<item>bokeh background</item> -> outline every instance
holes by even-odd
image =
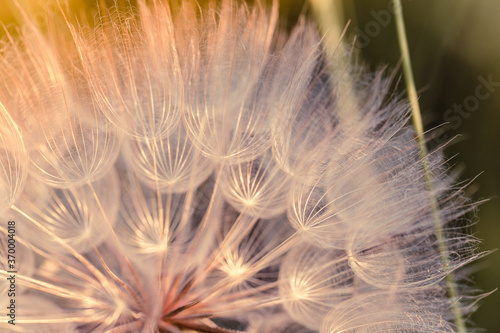
[[[462,171],[460,178],[465,181],[480,175],[467,190],[467,194],[475,200],[490,199],[479,206],[478,214],[479,222],[472,227],[474,234],[482,241],[481,250],[492,250],[500,248],[500,24],[500,0],[402,0],[406,27],[417,87],[420,93],[420,103],[426,129],[431,129],[446,123],[429,143],[431,147],[455,138],[445,149],[446,156],[453,159],[449,164]],[[386,64],[395,69],[400,59],[393,18],[385,14],[390,13],[389,0],[355,0],[343,2],[344,20],[352,20],[347,35],[357,34],[360,55],[372,68]],[[473,281],[479,289],[488,292],[500,287],[500,252],[494,252],[469,267],[474,272]],[[470,318],[476,325],[488,332],[500,332],[500,292],[498,291],[479,302],[481,308]],[[485,80],[495,82],[496,86],[485,84]]]
[[[432,148],[452,140],[445,149],[445,154],[452,159],[450,163],[454,168],[461,171],[461,180],[469,180],[479,175],[467,189],[468,195],[476,201],[486,199],[490,200],[480,205],[477,215],[479,222],[472,227],[474,234],[482,241],[481,250],[494,250],[500,246],[500,0],[402,0],[414,72],[426,129],[440,128],[432,132],[433,138],[429,143]],[[281,0],[280,7],[283,28],[290,29],[300,15],[306,15],[313,19],[317,18],[316,6],[332,9],[318,11],[322,18],[322,30],[339,34],[349,21],[344,40],[350,43],[356,35],[357,40],[353,50],[370,68],[375,69],[385,65],[390,69],[397,69],[400,58],[390,0]],[[489,292],[500,286],[500,250],[487,256],[469,267],[473,274],[471,283],[484,292]],[[487,332],[500,332],[500,290],[480,301],[480,308],[471,318],[475,325]],[[18,0],[37,24],[43,27],[59,11],[54,0]],[[0,0],[0,22],[7,26],[21,21],[21,17],[12,0]],[[60,0],[69,4],[72,13],[92,15],[95,11],[97,1],[77,0]]]

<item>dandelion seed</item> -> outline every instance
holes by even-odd
[[[0,181],[0,212],[3,212],[11,207],[21,194],[27,175],[27,170],[28,156],[22,138],[20,130],[1,102],[0,103],[0,156],[2,169]]]

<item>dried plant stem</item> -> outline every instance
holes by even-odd
[[[427,159],[428,152],[425,141],[423,124],[412,69],[402,10],[402,5],[400,0],[393,0],[396,29],[402,58],[402,67],[409,100],[411,107],[413,125],[416,132],[418,144],[425,176],[425,179],[429,193],[433,215],[436,235],[438,241],[443,267],[449,266],[448,252],[438,204],[434,189],[434,185],[432,177],[428,157]],[[445,279],[449,295],[452,300],[452,309],[457,331],[460,333],[465,333],[466,329],[464,319],[461,311],[455,282],[451,271]]]
[[[313,10],[318,22],[322,34],[326,40],[325,47],[334,49],[339,42],[343,33],[343,22],[344,20],[342,16],[343,12],[343,5],[341,0],[310,0]],[[328,50],[332,54],[334,50]]]
[[[321,36],[323,36],[322,44],[328,63],[329,74],[340,81],[342,86],[346,89],[341,89],[341,99],[345,101],[345,106],[343,109],[347,112],[340,112],[339,116],[349,124],[359,122],[358,115],[351,111],[356,109],[357,102],[354,89],[354,81],[347,69],[350,66],[350,58],[343,55],[344,50],[342,42],[346,29],[344,22],[343,12],[343,4],[342,0],[310,0],[314,15],[316,19]],[[346,69],[345,71],[338,71],[339,65]]]

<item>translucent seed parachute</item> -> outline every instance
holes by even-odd
[[[474,209],[452,177],[439,150],[427,156],[445,239],[436,238],[433,212],[419,148],[413,130],[407,126],[409,103],[388,98],[390,82],[383,71],[368,75],[339,47],[334,58],[342,59],[337,65],[324,57],[316,27],[302,18],[289,35],[278,28],[278,3],[267,6],[258,1],[251,6],[226,0],[201,6],[188,2],[171,6],[160,1],[138,1],[137,7],[102,9],[91,23],[78,22],[61,6],[61,22],[55,21],[42,33],[25,13],[25,27],[16,34],[7,34],[0,48],[0,210],[17,223],[18,264],[17,275],[19,310],[15,326],[1,313],[1,330],[17,332],[286,332],[454,332],[453,310],[457,303],[465,315],[474,309],[473,297],[458,299],[447,296],[446,276],[478,258],[477,241],[453,223]],[[6,225],[0,225],[0,288],[5,291],[9,268],[4,251],[9,237]],[[448,249],[449,258],[443,267],[442,246]],[[7,292],[0,292],[0,304],[8,304]],[[352,77],[353,85],[345,85],[342,76]]]

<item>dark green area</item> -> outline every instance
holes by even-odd
[[[500,53],[500,21],[498,17],[500,2],[492,0],[481,1],[431,0],[402,0],[417,89],[420,93],[420,100],[426,131],[446,123],[450,124],[430,133],[431,140],[429,145],[432,149],[454,139],[445,149],[446,156],[451,159],[448,165],[461,171],[460,180],[466,181],[480,175],[465,191],[474,200],[491,199],[480,205],[477,215],[479,222],[472,227],[474,233],[482,242],[481,251],[497,249],[500,244],[500,139]],[[386,64],[395,69],[400,59],[393,19],[389,9],[389,1],[377,0],[345,1],[345,17],[352,20],[348,35],[358,32],[360,40],[360,55],[373,69]],[[500,285],[500,252],[494,252],[469,267],[473,272],[473,283],[484,292],[492,291]],[[480,308],[470,319],[478,327],[490,332],[500,332],[500,318],[497,313],[500,308],[500,293],[496,292],[480,302]]]

